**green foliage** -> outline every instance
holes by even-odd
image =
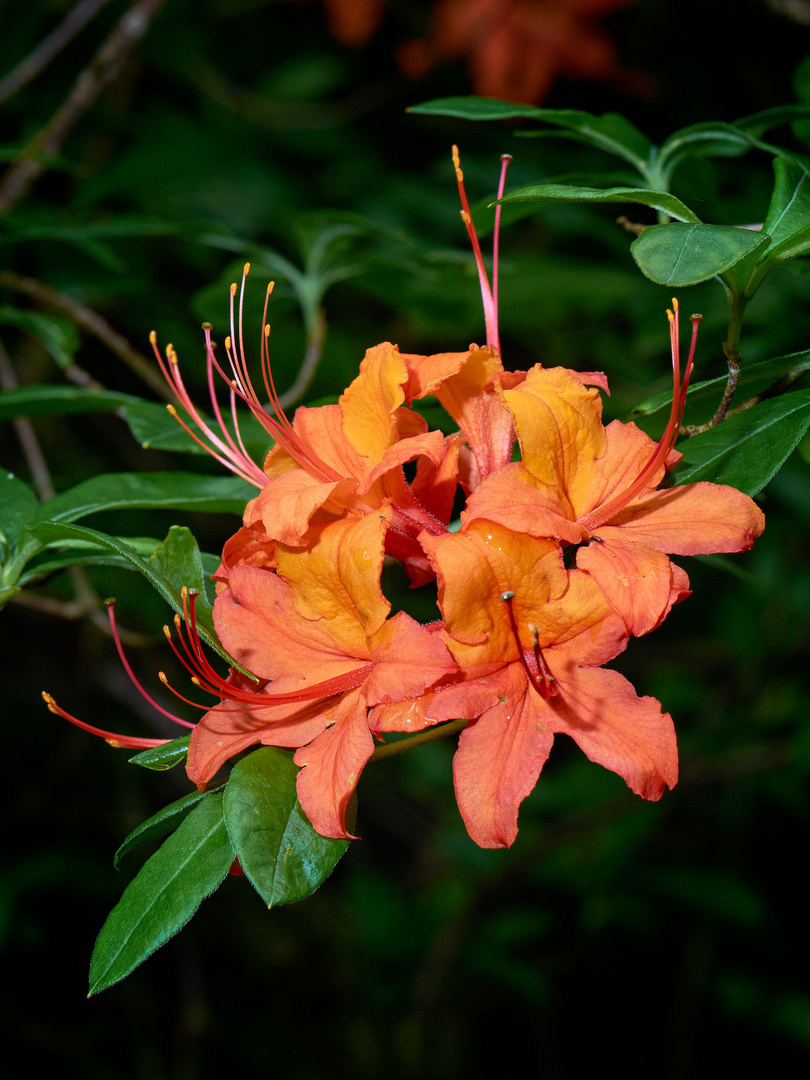
[[[89,981],[89,995],[97,994],[125,977],[187,923],[203,900],[221,884],[233,860],[233,852],[225,826],[221,794],[212,793],[198,803],[169,838],[141,869],[107,919],[98,937],[92,956]]]
[[[322,884],[346,850],[349,842],[321,837],[312,827],[302,810],[296,794],[296,778],[298,770],[289,754],[272,747],[265,747],[250,754],[233,768],[224,796],[225,819],[231,841],[246,875],[269,908],[304,899]]]

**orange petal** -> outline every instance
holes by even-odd
[[[465,727],[461,734],[453,765],[455,790],[459,808],[470,836],[479,846],[487,848],[510,847],[516,838],[519,805],[534,787],[551,749],[554,737],[546,723],[550,709],[548,703],[530,689],[521,667],[515,663],[506,668],[498,680],[500,697],[497,703]]]
[[[367,723],[365,706],[359,690],[342,696],[335,712],[335,723],[328,729],[320,733],[313,742],[297,751],[293,761],[302,768],[297,780],[297,792],[302,808],[313,826],[321,835],[336,838],[355,838],[345,827],[346,808],[363,769],[374,748],[374,740]]]
[[[749,549],[765,527],[764,514],[750,497],[730,486],[701,482],[654,492],[638,497],[598,532],[606,538],[614,531],[620,529],[623,535],[658,550],[673,554],[685,555],[741,551]]]
[[[672,605],[671,592],[672,573],[670,560],[663,554],[627,540],[621,534],[621,530],[613,529],[609,540],[602,541],[601,534],[588,545],[577,551],[577,566],[588,572],[599,585],[611,606],[624,620],[629,634],[640,636],[657,627]]]
[[[674,729],[670,715],[662,712],[660,703],[652,697],[639,698],[631,684],[617,672],[601,668],[583,668],[567,676],[555,701],[551,731],[570,735],[590,759],[619,774],[634,792],[649,800],[659,800],[665,786],[672,788],[678,780],[677,748]]]
[[[406,399],[403,388],[407,380],[407,369],[397,347],[388,342],[367,350],[358,375],[342,395],[339,402],[345,436],[356,452],[368,462],[368,468],[378,464],[386,450],[397,438],[396,412]]]

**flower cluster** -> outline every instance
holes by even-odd
[[[248,458],[236,428],[231,435],[211,390],[219,432],[209,429],[187,394],[173,349],[157,357],[189,420],[221,462],[257,487],[240,530],[224,545],[213,618],[222,644],[239,665],[222,679],[206,661],[196,634],[192,596],[179,652],[198,685],[218,699],[191,731],[187,768],[190,779],[203,788],[229,759],[258,743],[295,749],[300,803],[317,831],[329,837],[349,837],[346,808],[376,743],[392,732],[416,733],[450,721],[465,720],[453,765],[458,805],[471,837],[482,847],[510,846],[516,838],[519,805],[534,787],[558,732],[571,736],[590,759],[616,772],[642,798],[656,799],[677,780],[677,749],[672,721],[654,698],[638,696],[626,678],[606,667],[634,637],[652,632],[690,589],[687,575],[669,556],[745,550],[764,529],[764,515],[750,498],[733,488],[706,483],[667,487],[695,350],[697,316],[685,371],[681,373],[677,302],[669,313],[674,391],[669,421],[658,444],[631,423],[601,422],[605,375],[536,366],[525,372],[505,371],[498,346],[496,304],[473,228],[456,154],[462,213],[476,251],[487,321],[487,346],[428,356],[406,354],[387,342],[368,350],[356,378],[335,404],[297,410],[291,423],[280,407],[270,372],[266,315],[261,337],[261,371],[270,407],[263,407],[245,362],[241,316],[246,267],[235,317],[237,286],[232,287],[227,373],[205,326],[210,386],[217,371],[229,385],[233,417],[240,399],[275,440],[261,468]],[[380,584],[385,559],[399,560],[415,587],[435,581],[440,618],[426,626],[391,608]],[[412,403],[435,397],[458,426],[454,435],[430,429]]]

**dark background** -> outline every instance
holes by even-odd
[[[803,445],[761,498],[769,526],[754,550],[724,568],[694,559],[688,568],[695,592],[653,636],[633,643],[616,666],[675,717],[683,778],[658,804],[646,804],[561,738],[533,795],[522,805],[520,836],[511,852],[480,851],[467,837],[452,797],[451,745],[440,744],[372,766],[361,780],[357,841],[324,887],[307,901],[268,913],[245,879],[229,878],[186,928],[126,981],[86,1002],[86,970],[96,932],[141,862],[113,871],[112,852],[137,823],[189,789],[182,773],[152,774],[46,712],[38,695],[46,688],[81,718],[113,730],[154,734],[150,711],[126,680],[98,612],[98,599],[115,593],[121,621],[134,637],[133,662],[152,690],[168,661],[160,630],[167,609],[137,575],[102,569],[50,578],[1,613],[8,842],[0,882],[7,1047],[62,1077],[194,1080],[216,1075],[451,1077],[481,1074],[490,1058],[504,1071],[527,1054],[534,1074],[554,1080],[615,1066],[672,1078],[806,1068],[810,1037],[804,866],[810,814],[807,662],[809,601],[810,447]],[[548,107],[621,111],[657,141],[684,124],[736,118],[802,96],[810,44],[810,4],[667,2],[492,3],[476,52],[442,58],[431,40],[431,17],[470,22],[481,5],[388,1],[370,37],[340,20],[365,5],[321,4],[279,0],[166,0],[115,78],[72,128],[56,158],[0,221],[0,269],[35,278],[100,314],[144,354],[150,329],[177,347],[192,385],[202,376],[201,320],[225,332],[227,293],[251,243],[274,249],[300,266],[324,210],[364,215],[375,224],[331,252],[332,265],[358,268],[326,293],[326,351],[308,400],[335,400],[369,346],[391,339],[410,352],[457,350],[484,336],[476,278],[460,222],[449,148],[458,142],[473,204],[493,194],[500,152],[514,154],[510,186],[593,169],[616,170],[616,162],[570,142],[515,138],[528,124],[482,124],[407,115],[408,104],[482,90],[505,98],[531,71]],[[538,211],[504,228],[501,324],[506,365],[561,364],[610,374],[612,417],[668,383],[667,292],[638,274],[612,208]],[[218,470],[214,462],[141,450],[116,416],[40,417],[33,424],[56,491],[100,472],[184,468]],[[11,163],[57,109],[128,5],[111,0],[45,71],[2,104],[0,150]],[[765,155],[693,164],[674,187],[708,222],[761,222],[772,175]],[[775,274],[751,308],[742,347],[747,360],[809,347],[808,271],[801,260]],[[71,4],[0,4],[0,74],[10,70],[62,21]],[[225,517],[148,513],[98,516],[88,524],[123,535],[164,536],[170,524],[190,525],[204,550],[216,553],[239,522]],[[300,312],[282,278],[272,305],[274,371],[282,388],[292,382],[305,345]],[[725,300],[712,282],[682,293],[682,307],[705,313],[697,376],[721,374]],[[155,397],[98,339],[82,331],[75,363],[106,387]],[[64,379],[36,337],[0,325],[10,365],[21,383]],[[10,424],[1,436],[2,465],[28,480],[32,472]],[[507,52],[515,66],[501,76],[493,43],[507,20],[519,21]],[[252,321],[269,272],[254,255]],[[7,286],[0,303],[36,310],[36,303]],[[414,55],[437,59],[417,80]]]

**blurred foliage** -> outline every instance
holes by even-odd
[[[519,1048],[545,1078],[570,1077],[631,1054],[668,1078],[759,1067],[802,1068],[810,1048],[810,986],[800,959],[805,930],[798,870],[810,816],[807,656],[810,643],[810,445],[806,440],[762,495],[768,530],[750,554],[690,566],[694,595],[616,665],[645,693],[657,695],[677,721],[683,779],[658,805],[645,804],[559,739],[541,782],[522,808],[520,839],[510,852],[479,851],[468,839],[452,799],[449,744],[375,764],[362,779],[356,842],[326,885],[305,903],[268,911],[242,878],[230,878],[186,930],[121,985],[96,1001],[84,1002],[86,961],[103,918],[139,864],[134,854],[114,873],[111,854],[131,828],[189,790],[181,771],[150,774],[44,711],[38,692],[46,687],[85,719],[107,728],[173,736],[130,686],[106,633],[98,599],[115,593],[136,670],[154,692],[157,670],[173,670],[159,629],[169,610],[157,592],[111,557],[77,572],[56,567],[3,610],[4,710],[15,778],[10,801],[13,847],[0,876],[8,1019],[22,1052],[66,1076],[199,1079],[225,1070],[298,1076],[463,1076]],[[227,334],[227,288],[251,259],[245,323],[258,334],[265,281],[273,277],[271,356],[280,392],[293,385],[323,306],[327,336],[307,401],[332,400],[353,377],[365,349],[387,338],[411,353],[458,349],[484,337],[477,280],[460,222],[449,149],[457,141],[483,233],[502,151],[513,153],[510,189],[550,180],[572,184],[600,170],[617,187],[628,181],[600,151],[555,140],[513,138],[521,123],[478,124],[404,114],[415,102],[472,91],[459,60],[437,67],[415,84],[393,62],[402,44],[429,34],[430,4],[388,3],[376,35],[355,51],[332,40],[319,5],[288,0],[165,0],[124,63],[26,192],[0,219],[0,357],[21,388],[89,386],[119,397],[84,415],[44,406],[31,421],[47,469],[32,475],[25,427],[0,429],[0,463],[23,480],[60,493],[96,475],[185,469],[220,479],[216,463],[170,449],[143,449],[129,431],[131,396],[159,397],[142,379],[150,329],[177,348],[188,384],[204,394],[203,318]],[[610,374],[609,414],[621,417],[670,381],[664,313],[670,292],[639,275],[612,206],[513,206],[502,239],[501,323],[505,362],[516,369],[541,361]],[[741,116],[810,95],[807,30],[757,1],[734,6],[739,50],[705,26],[703,5],[642,0],[605,21],[626,73],[604,85],[559,79],[544,105],[624,113],[656,142],[681,125]],[[110,0],[40,75],[4,102],[0,154],[10,164],[47,124],[129,5]],[[762,222],[772,183],[771,156],[755,151],[740,159],[697,159],[676,172],[674,191],[707,222]],[[799,259],[768,276],[746,314],[746,364],[809,348],[808,262]],[[176,525],[188,526],[212,558],[238,522],[234,513],[106,507],[88,519],[92,529],[157,543]],[[61,23],[71,4],[40,0],[1,7],[0,72],[9,71]],[[682,307],[704,313],[696,378],[724,376],[725,297],[712,281],[681,292]]]

